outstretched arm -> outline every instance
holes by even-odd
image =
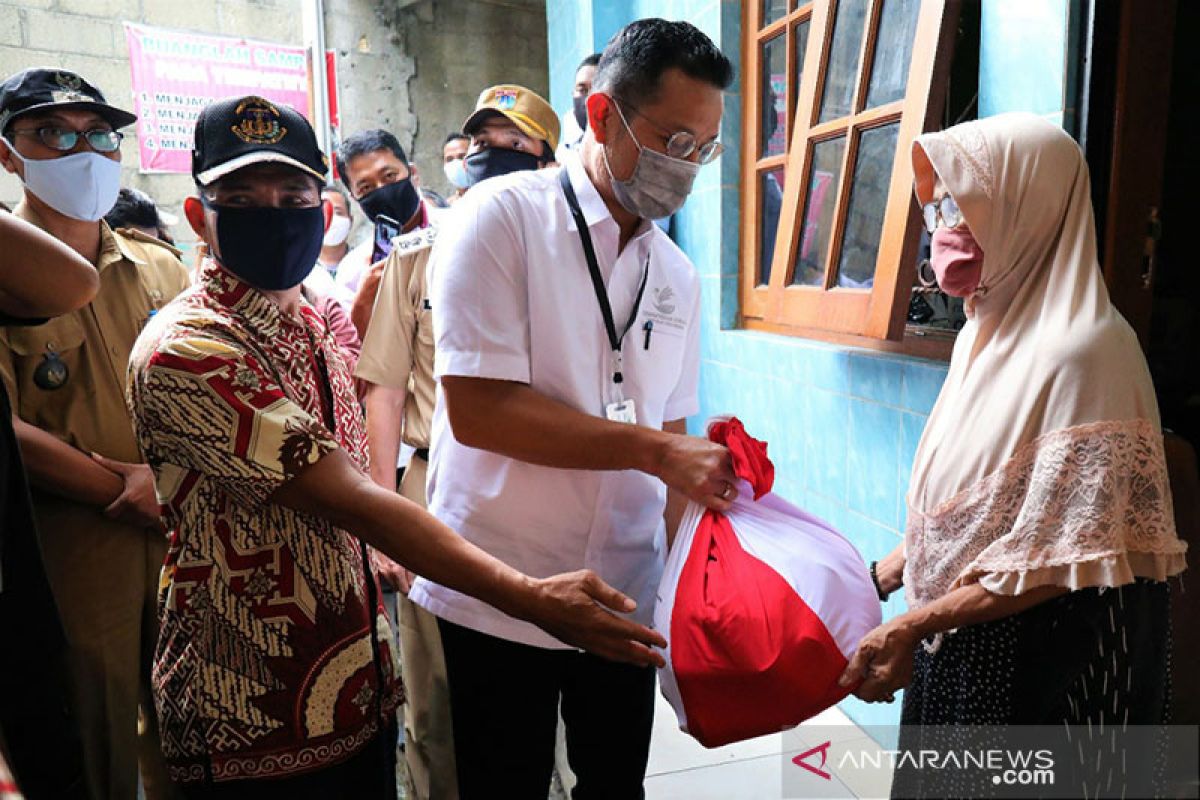
[[[8,213],[0,213],[0,312],[16,317],[35,319],[60,315],[87,305],[99,289],[99,276],[93,265],[65,244],[30,224]]]
[[[736,480],[727,448],[697,437],[604,419],[578,411],[519,382],[447,376],[441,381],[453,434],[461,444],[501,454],[524,462],[564,469],[615,470],[636,469],[659,478],[670,488],[709,507],[722,511],[727,510],[736,494]]]
[[[895,617],[866,635],[839,680],[840,686],[847,687],[858,684],[853,694],[866,701],[889,700],[893,692],[908,685],[912,675],[914,650],[918,642],[923,638],[964,626],[986,622],[1017,614],[1067,592],[1067,587],[1043,586],[1015,596],[995,594],[976,583],[958,588],[926,606]]]
[[[558,639],[610,659],[648,665],[662,665],[662,657],[650,647],[667,645],[660,635],[646,627],[614,615],[608,609],[624,613],[634,611],[635,602],[604,583],[594,573],[585,570],[543,579],[530,578],[477,548],[415,504],[377,485],[355,468],[345,452],[334,450],[303,470],[273,493],[271,501],[301,512],[319,516],[356,535],[411,570],[441,584],[481,599],[507,614],[534,623]]]

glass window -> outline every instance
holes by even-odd
[[[868,0],[842,0],[837,5],[833,35],[827,67],[825,85],[819,120],[825,122],[850,115],[858,76],[863,37],[866,31]]]
[[[795,108],[798,100],[799,87],[801,82],[810,26],[810,20],[806,19],[794,28],[794,77],[791,87],[791,97],[793,109]]]
[[[787,0],[762,0],[762,26],[767,26],[781,18],[787,13]]]
[[[905,307],[912,295],[903,258],[911,257],[921,227],[912,213],[912,191],[892,178],[895,168],[905,169],[912,138],[930,121],[942,117],[950,43],[960,13],[957,0],[754,0],[740,5],[744,22],[741,51],[746,62],[741,81],[745,125],[739,182],[742,223],[739,241],[739,315],[745,327],[775,331],[791,329],[800,335],[900,340],[905,334]]]
[[[812,167],[807,196],[804,201],[800,242],[798,248],[793,279],[793,285],[820,286],[824,284],[824,265],[834,223],[838,188],[846,143],[844,135],[836,138],[818,142],[813,146]]]
[[[919,0],[884,0],[872,69],[866,106],[870,108],[901,100],[905,95],[914,38],[920,5]]]
[[[785,167],[782,167],[760,174],[760,187],[761,209],[759,234],[760,240],[759,244],[760,270],[758,284],[763,286],[770,284],[771,268],[783,197]]]
[[[860,137],[838,269],[837,286],[848,288],[872,288],[875,270],[891,178],[891,166],[894,160],[899,129],[899,122],[864,131]]]
[[[782,34],[763,44],[761,92],[760,107],[763,113],[763,120],[761,136],[761,158],[786,152],[787,136],[787,98],[786,37]]]

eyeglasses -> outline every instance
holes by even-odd
[[[670,135],[667,140],[666,155],[681,160],[688,159],[694,152],[698,154],[697,158],[698,164],[707,165],[717,158],[723,150],[723,144],[714,139],[699,146],[693,133],[686,131],[679,131]],[[639,111],[635,106],[625,103],[626,107],[631,111],[649,122],[661,131],[666,132],[667,128]],[[617,103],[618,111],[621,104]]]
[[[960,209],[951,195],[947,194],[939,199],[930,202],[922,206],[923,219],[926,230],[931,234],[937,230],[939,219],[944,227],[952,229],[958,227],[963,224],[964,218]]]
[[[36,136],[43,144],[52,149],[65,152],[75,149],[81,135],[93,150],[100,153],[112,153],[119,149],[124,134],[117,131],[102,129],[94,129],[83,132],[51,126],[34,129],[13,129],[9,133],[13,135],[25,135]]]

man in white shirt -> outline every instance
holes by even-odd
[[[526,171],[484,181],[456,205],[455,225],[441,233],[432,258],[432,298],[439,390],[434,417],[429,485],[430,511],[474,544],[535,576],[588,565],[638,602],[634,619],[650,621],[667,540],[689,498],[723,511],[737,493],[727,450],[686,433],[685,418],[698,412],[700,282],[688,259],[649,219],[666,216],[683,204],[699,168],[717,155],[723,89],[732,81],[732,66],[707,37],[688,23],[641,19],[619,32],[604,52],[588,102],[589,126],[578,157],[561,170]],[[437,583],[419,578],[409,597],[439,617],[448,675],[461,798],[543,796],[549,786],[560,700],[577,797],[640,797],[653,715],[654,671],[590,657],[526,624]]]

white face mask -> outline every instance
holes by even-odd
[[[331,220],[328,228],[324,234],[322,242],[323,246],[332,247],[340,245],[344,243],[348,237],[352,224],[351,219],[345,216],[334,214]]]
[[[23,157],[12,144],[6,141],[11,152],[24,166],[24,185],[33,194],[52,208],[65,216],[84,221],[98,221],[113,208],[119,192],[121,167],[119,162],[94,152],[85,151],[54,159],[37,160]]]
[[[445,175],[448,181],[458,189],[461,190],[468,188],[470,184],[470,180],[465,169],[465,163],[463,159],[454,159],[448,162],[444,162],[443,167]]]

